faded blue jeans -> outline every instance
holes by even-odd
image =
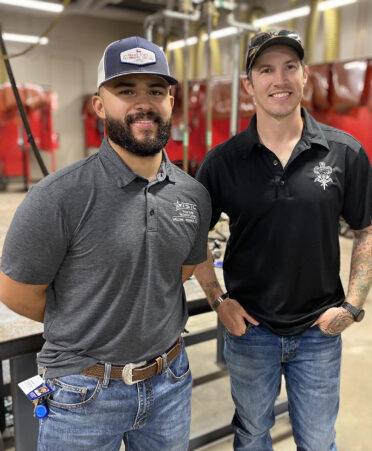
[[[263,326],[252,326],[243,337],[235,337],[226,330],[224,354],[231,378],[231,390],[236,409],[233,421],[233,427],[235,432],[234,451],[269,451],[273,449],[269,430],[274,425],[275,419],[273,411],[274,404],[280,389],[282,373],[284,374],[288,399],[290,420],[292,424],[293,434],[298,451],[336,451],[334,426],[339,408],[339,399],[341,352],[341,336],[330,337],[323,335],[318,326],[310,328],[300,335],[285,337],[276,335]]]
[[[130,386],[119,380],[104,380],[79,374],[47,380],[55,389],[53,400],[49,401],[49,415],[44,419],[40,420],[39,431],[38,451],[118,451],[124,439],[128,451],[184,451],[188,450],[190,422],[190,402],[192,386],[192,380],[183,341],[179,354],[162,373],[142,382]]]

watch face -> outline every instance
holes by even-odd
[[[355,318],[355,321],[358,322],[362,321],[362,319],[363,319],[365,315],[365,311],[364,310],[360,310],[360,311]]]

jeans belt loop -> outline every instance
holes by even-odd
[[[111,367],[111,363],[105,363],[104,377],[103,380],[102,386],[103,388],[107,388],[109,384],[110,380]]]
[[[162,368],[162,373],[164,373],[167,369],[168,368],[167,353],[163,353],[161,357],[162,357],[162,363],[163,361]]]

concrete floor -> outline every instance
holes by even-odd
[[[343,351],[340,412],[336,426],[337,434],[336,438],[339,451],[372,451],[372,296],[371,292],[365,305],[366,313],[365,319],[359,324],[352,325],[343,335]],[[230,396],[229,380],[229,376],[195,387],[192,396],[192,413],[191,436],[195,436],[221,426],[227,425],[231,420],[234,408]],[[212,341],[188,347],[191,368],[194,378],[219,370],[215,362],[216,358],[216,341]],[[0,256],[6,231],[16,207],[23,197],[24,193],[9,192],[0,194]],[[287,414],[278,419],[272,431],[275,451],[292,451],[296,449],[292,438],[283,438],[290,433],[290,425]],[[340,237],[342,261],[341,276],[345,290],[347,286],[352,240]],[[191,332],[214,326],[216,322],[215,312],[212,312],[190,318],[187,327]],[[232,436],[199,449],[218,451],[232,450]],[[196,281],[191,281],[187,284],[196,284]],[[284,390],[280,397],[285,397]]]

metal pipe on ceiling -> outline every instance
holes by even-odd
[[[188,21],[198,21],[200,17],[200,11],[196,10],[191,13],[184,13],[175,11],[167,10],[168,9],[161,11],[151,15],[147,16],[144,22],[144,26],[146,38],[151,42],[153,38],[153,29],[156,24],[163,21],[166,18]]]

